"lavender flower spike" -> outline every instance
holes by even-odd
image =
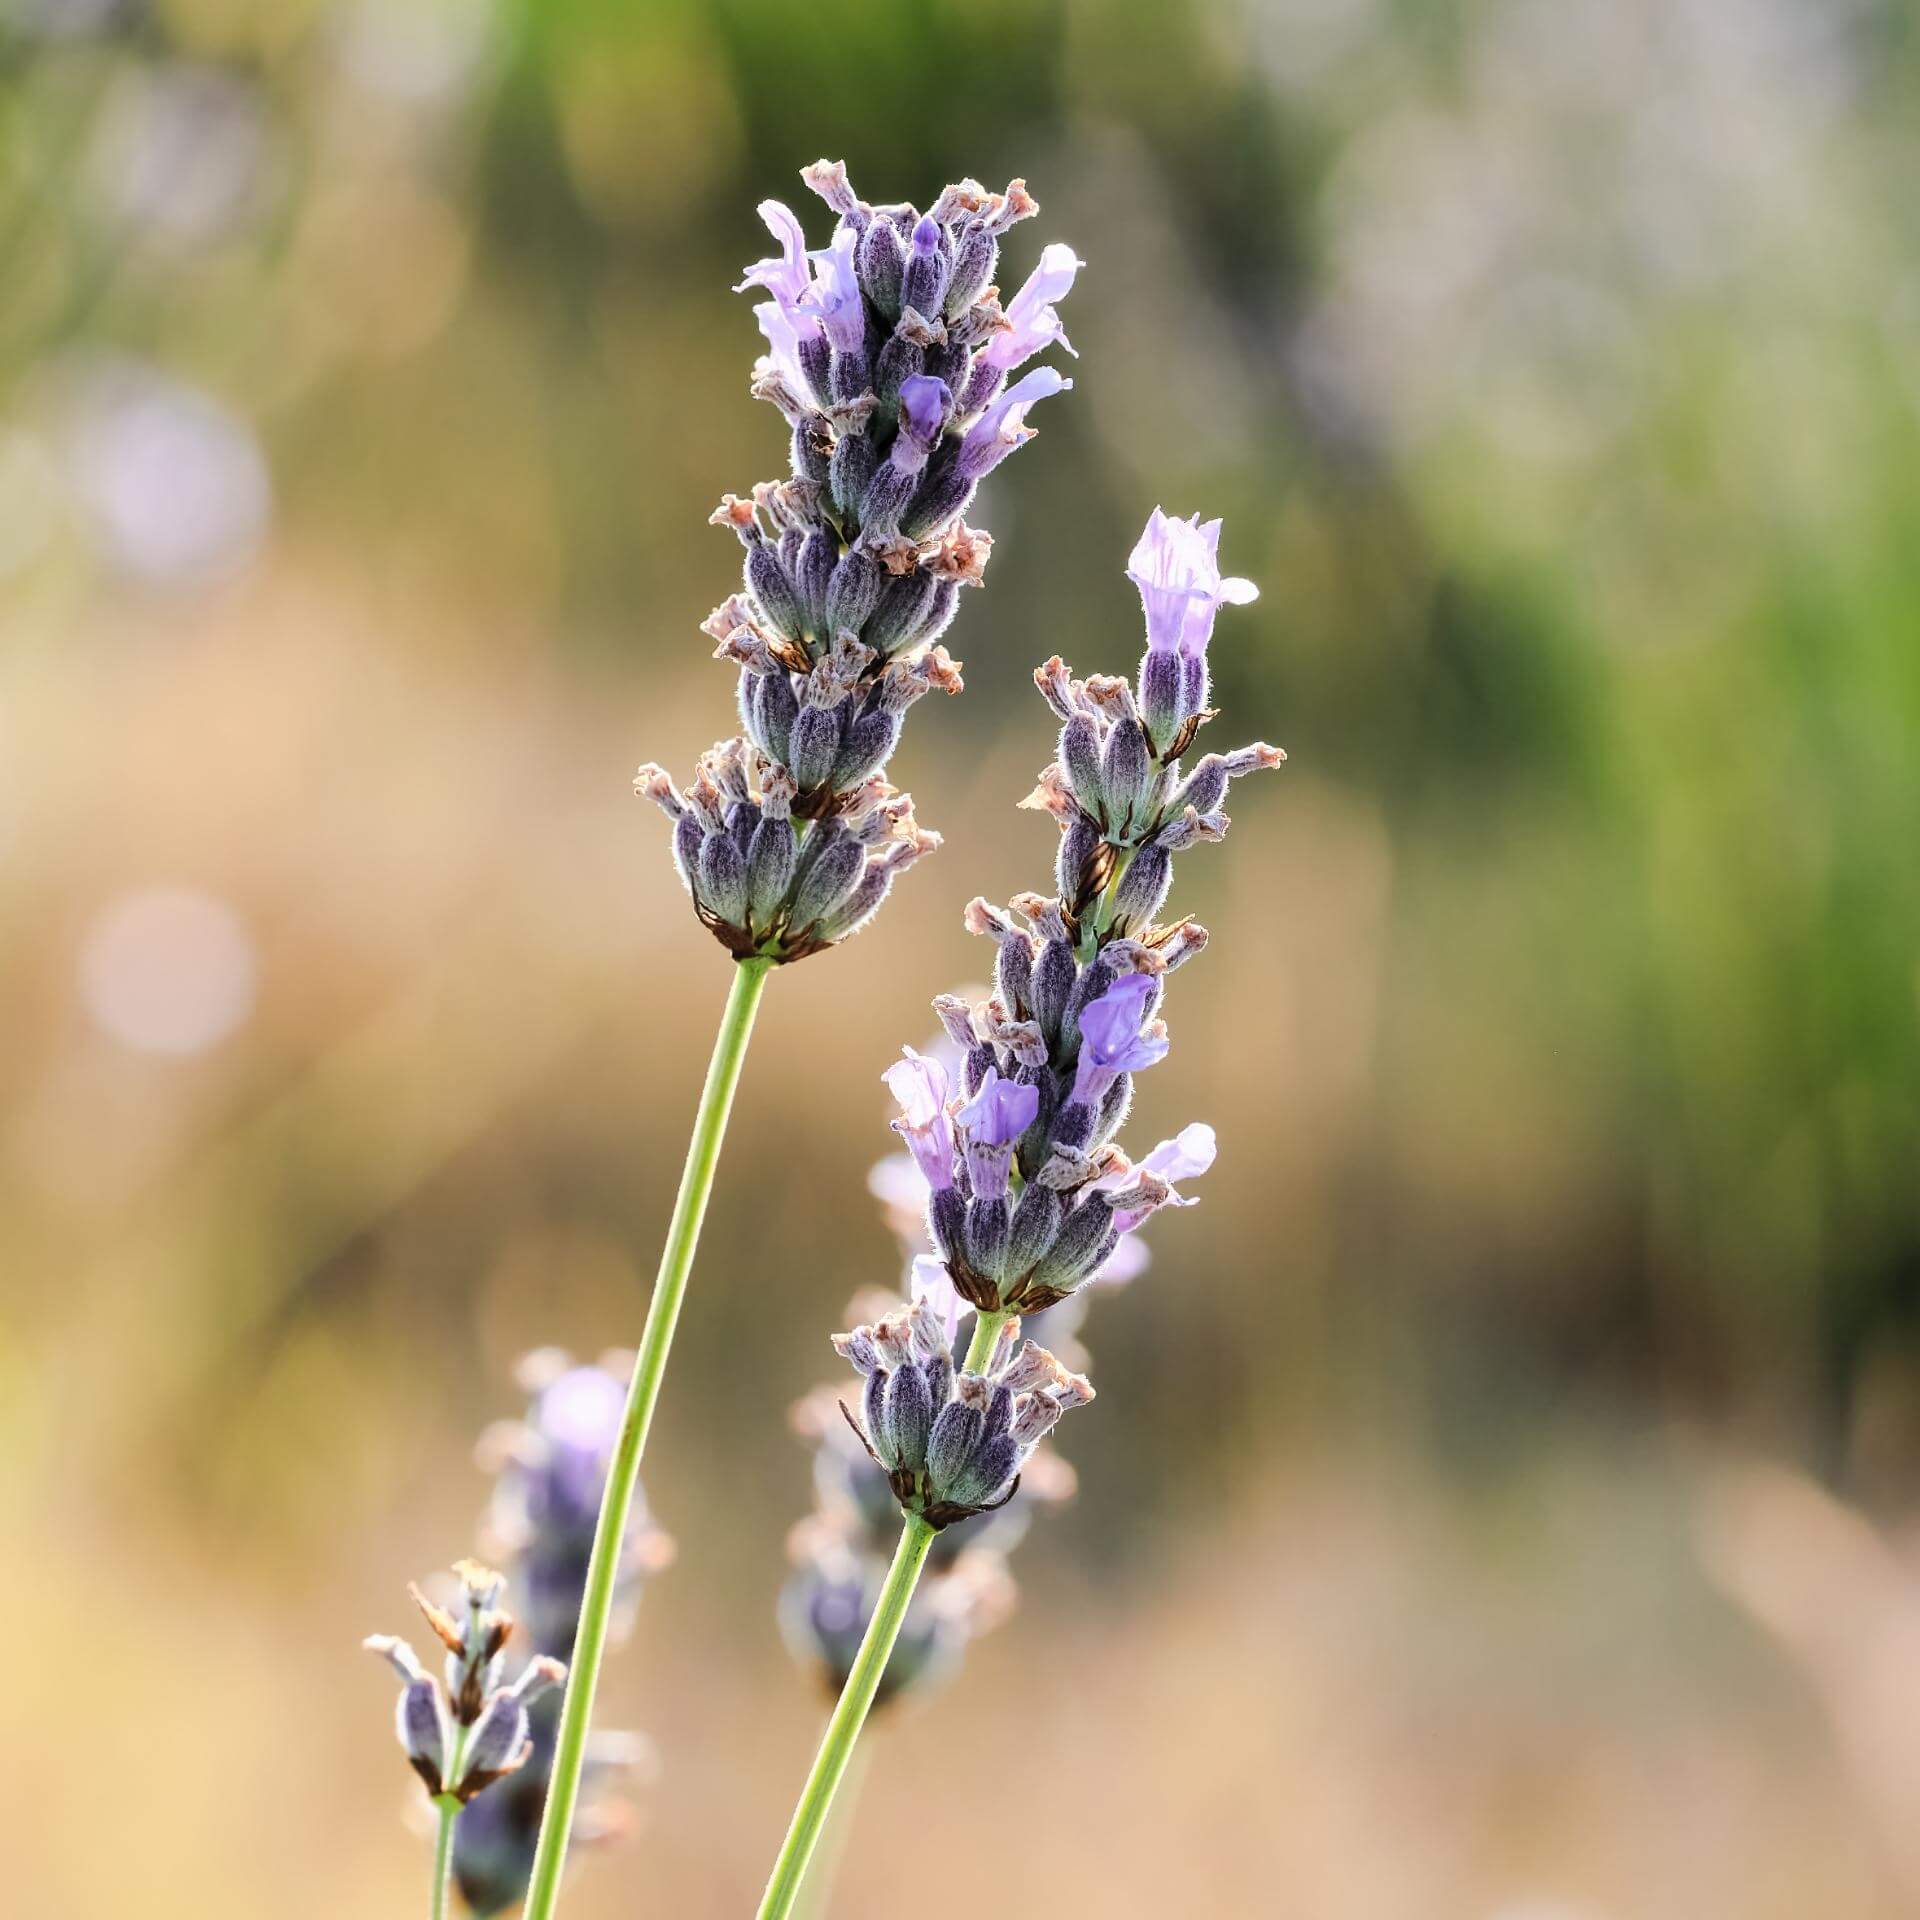
[[[724,498],[714,517],[744,548],[742,583],[704,623],[718,656],[737,669],[740,736],[717,744],[686,788],[649,764],[635,784],[672,819],[674,860],[699,918],[737,961],[784,965],[837,946],[872,919],[905,868],[939,844],[913,823],[911,800],[884,779],[910,707],[929,691],[960,692],[960,669],[941,644],[967,587],[980,585],[992,540],[963,521],[982,475],[1030,436],[1023,417],[1034,401],[1066,384],[1054,370],[1037,367],[1004,393],[1005,369],[1063,337],[1054,308],[1079,262],[1056,243],[1007,316],[988,285],[1004,233],[1038,209],[1019,181],[995,195],[970,180],[948,188],[928,212],[861,201],[838,164],[821,161],[802,174],[838,218],[828,246],[809,250],[799,217],[777,200],[759,206],[777,251],[747,268],[739,289],[765,289],[753,312],[767,349],[754,363],[751,391],[782,415],[792,474]]]
[[[523,1418],[489,1426],[477,1449],[481,1464],[497,1476],[483,1527],[483,1546],[505,1566],[533,1657],[571,1659],[594,1533],[621,1416],[628,1355],[608,1354],[599,1365],[574,1365],[563,1351],[549,1347],[524,1356],[516,1376],[531,1398]],[[483,1920],[519,1905],[526,1895],[552,1768],[559,1701],[548,1697],[527,1715],[531,1755],[512,1779],[465,1811],[454,1833],[454,1880],[469,1911]],[[586,1797],[571,1826],[576,1846],[613,1838],[627,1829],[630,1812],[612,1790],[617,1774],[631,1774],[651,1750],[641,1735],[603,1729],[588,1742],[585,1772]],[[617,1640],[627,1632],[645,1578],[671,1561],[673,1544],[652,1519],[644,1495],[638,1490],[628,1512],[617,1569],[610,1634]]]
[[[1157,511],[1135,558],[1148,608],[1150,642],[1139,691],[1110,675],[1079,680],[1055,657],[1035,677],[1061,726],[1058,754],[1030,800],[1059,822],[1058,895],[1016,894],[1007,908],[971,901],[964,924],[994,941],[993,991],[975,1003],[944,994],[934,1002],[971,1096],[950,1117],[942,1097],[914,1149],[929,1188],[925,1223],[939,1257],[913,1256],[913,1304],[883,1311],[833,1342],[862,1379],[858,1410],[840,1409],[906,1519],[882,1585],[871,1600],[818,1575],[802,1591],[842,1623],[835,1632],[816,1606],[810,1643],[835,1662],[855,1616],[868,1621],[766,1887],[757,1920],[790,1920],[834,1795],[897,1644],[924,1671],[929,1640],[911,1629],[911,1608],[946,1530],[1011,1501],[1034,1445],[1093,1390],[1053,1354],[1019,1338],[1020,1314],[1046,1314],[1072,1300],[1153,1210],[1191,1204],[1174,1183],[1204,1171],[1215,1156],[1212,1128],[1198,1122],[1133,1164],[1118,1144],[1135,1073],[1165,1058],[1170,1043],[1158,1010],[1167,976],[1204,950],[1207,933],[1188,919],[1160,922],[1176,852],[1226,832],[1220,805],[1232,778],[1285,759],[1264,744],[1182,766],[1180,757],[1206,719],[1204,651],[1215,607],[1252,591],[1217,574],[1218,525],[1169,522]],[[1060,377],[1044,368],[985,406],[962,451],[1019,433],[1018,410]],[[954,1360],[958,1297],[976,1310],[964,1358]],[[901,1185],[890,1168],[882,1193],[897,1201]]]
[[[469,1560],[454,1569],[463,1594],[457,1611],[441,1608],[415,1588],[412,1594],[431,1630],[446,1650],[445,1682],[430,1677],[411,1646],[394,1636],[371,1635],[363,1645],[392,1664],[403,1683],[396,1716],[398,1738],[407,1758],[435,1803],[464,1806],[500,1779],[525,1767],[532,1754],[526,1707],[564,1683],[566,1668],[557,1660],[542,1656],[528,1663],[512,1682],[502,1679],[502,1652],[515,1623],[499,1606],[503,1577]]]
[[[1092,1385],[1031,1341],[1020,1343],[1018,1320],[1007,1320],[979,1372],[959,1369],[934,1315],[921,1305],[834,1337],[835,1347],[864,1378],[863,1413],[846,1417],[883,1471],[901,1508],[936,1531],[1009,1502],[1017,1488],[1019,1474],[1034,1448],[1066,1412],[1093,1401]]]

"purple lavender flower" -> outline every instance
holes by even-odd
[[[1151,1174],[1166,1183],[1168,1191],[1159,1204],[1184,1208],[1198,1203],[1178,1193],[1175,1182],[1195,1178],[1209,1170],[1217,1155],[1215,1129],[1204,1123],[1192,1123],[1172,1139],[1161,1141],[1129,1170],[1118,1170],[1095,1184],[1112,1191],[1124,1187],[1139,1173]],[[1142,1206],[1115,1210],[1112,1224],[1125,1240],[1155,1208]]]
[[[989,1066],[974,1098],[954,1116],[966,1131],[970,1180],[975,1200],[1003,1200],[1009,1180],[1013,1147],[1038,1116],[1040,1097],[1037,1087],[1002,1078],[995,1066]]]
[[[769,291],[783,314],[796,323],[808,318],[801,311],[813,284],[803,229],[796,215],[780,201],[769,199],[761,202],[756,210],[780,247],[779,253],[747,267],[743,280],[733,287],[738,292],[761,286]]]
[[[1080,1051],[1072,1097],[1075,1102],[1095,1106],[1120,1074],[1142,1070],[1164,1058],[1170,1047],[1164,1031],[1141,1031],[1141,1022],[1157,983],[1145,974],[1135,974],[1125,977],[1088,1004],[1080,1013]]]
[[[811,254],[817,270],[804,310],[818,316],[834,349],[844,355],[860,354],[865,345],[866,319],[855,263],[859,234],[844,224],[837,230],[829,247]]]
[[[949,1091],[947,1075],[940,1063],[909,1048],[903,1049],[904,1059],[888,1068],[882,1077],[901,1108],[901,1116],[892,1124],[906,1142],[929,1188],[936,1193],[952,1187],[954,1144],[951,1119],[947,1110]]]
[[[1146,618],[1150,652],[1175,652],[1192,661],[1203,658],[1220,604],[1246,604],[1258,598],[1258,587],[1248,579],[1221,576],[1217,556],[1222,521],[1218,518],[1202,524],[1197,513],[1187,520],[1171,519],[1157,506],[1129,559],[1127,574],[1141,592]]]
[[[1070,353],[1074,352],[1053,303],[1066,296],[1082,263],[1064,243],[1052,243],[1042,250],[1041,261],[1005,309],[1005,328],[995,333],[981,356],[985,364],[1001,372],[1011,371],[1056,342]]]
[[[911,442],[919,457],[919,464],[924,465],[926,457],[937,443],[951,413],[952,397],[944,382],[935,377],[923,374],[910,376],[902,381],[900,389],[900,438]]]
[[[526,1355],[516,1372],[531,1401],[524,1419],[491,1426],[479,1446],[481,1461],[497,1475],[483,1530],[486,1550],[501,1558],[534,1655],[571,1658],[599,1508],[623,1412],[629,1355],[607,1355],[601,1365],[575,1365],[557,1348]],[[551,1697],[534,1705],[528,1717],[531,1754],[523,1769],[464,1813],[455,1831],[454,1876],[470,1911],[488,1917],[518,1905],[526,1892],[553,1760],[559,1701]],[[609,1789],[612,1775],[632,1773],[648,1747],[639,1735],[603,1730],[588,1745],[588,1796],[574,1817],[573,1838],[578,1844],[612,1837],[625,1828],[626,1808]],[[611,1632],[618,1638],[628,1630],[644,1579],[671,1561],[673,1543],[651,1518],[643,1493],[636,1492],[623,1539]]]
[[[793,311],[777,300],[755,304],[753,314],[768,345],[767,362],[797,396],[810,394],[810,383],[802,362],[801,351],[804,342],[819,337],[819,322],[809,314]]]
[[[1071,388],[1073,383],[1051,366],[1032,370],[990,402],[962,442],[958,459],[958,472],[967,479],[976,480],[984,476],[1035,433],[1024,424],[1027,411],[1040,400]]]

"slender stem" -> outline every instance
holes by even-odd
[[[866,1775],[875,1748],[873,1739],[858,1742],[851,1753],[830,1813],[822,1829],[803,1889],[794,1908],[794,1920],[827,1920],[835,1884],[849,1844]]]
[[[445,1920],[452,1877],[453,1843],[460,1802],[454,1793],[448,1792],[435,1796],[438,1823],[430,1911],[432,1920]],[[459,1783],[472,1728],[461,1724],[456,1726],[447,1777],[450,1782]]]
[[[452,1873],[452,1855],[457,1806],[450,1796],[442,1796],[435,1802],[438,1812],[438,1829],[432,1882],[431,1920],[445,1920],[448,1904],[447,1899]]]
[[[758,1920],[788,1920],[824,1823],[883,1674],[936,1531],[917,1515],[909,1515],[870,1623],[826,1730],[758,1910]]]
[[[604,1653],[626,1521],[715,1172],[718,1156],[761,994],[774,961],[755,956],[738,962],[696,1115],[684,1169],[636,1359],[622,1423],[598,1519],[539,1840],[529,1882],[524,1920],[550,1920],[555,1906],[579,1790],[595,1690]]]

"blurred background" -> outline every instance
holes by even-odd
[[[738,581],[713,501],[785,470],[783,430],[745,391],[757,337],[737,280],[770,193],[828,227],[795,170],[826,153],[877,201],[1023,174],[1044,210],[1009,239],[1003,286],[1058,237],[1088,262],[1066,310],[1077,384],[981,500],[996,555],[950,638],[968,693],[918,713],[893,770],[948,841],[849,950],[785,973],[769,991],[648,1465],[650,1501],[680,1545],[610,1673],[607,1712],[657,1745],[634,1837],[581,1866],[572,1915],[749,1911],[813,1745],[821,1706],[775,1631],[785,1532],[810,1498],[786,1403],[824,1377],[846,1296],[898,1273],[865,1171],[891,1144],[879,1071],[987,961],[959,907],[1048,883],[1054,828],[1012,808],[1051,749],[1032,664],[1129,671],[1140,637],[1124,559],[1150,507],[1226,516],[1223,559],[1264,591],[1218,629],[1220,733],[1284,743],[1290,768],[1237,790],[1230,841],[1181,863],[1179,899],[1216,937],[1169,998],[1175,1052],[1139,1089],[1135,1145],[1207,1118],[1223,1143],[1200,1208],[1153,1228],[1154,1268],[1089,1318],[1100,1404],[1066,1434],[1081,1492],[1020,1548],[1021,1607],[948,1688],[884,1729],[833,1911],[890,1914],[917,1834],[965,1866],[913,1881],[926,1920],[975,1912],[986,1878],[1052,1913],[1580,1920],[1920,1913],[1920,294],[1917,16],[1899,0],[827,0],[802,8],[723,0],[5,0],[0,60],[0,1521],[11,1560],[0,1770],[10,1910],[39,1919],[416,1913],[427,1872],[366,1631],[405,1628],[404,1582],[469,1550],[485,1489],[473,1437],[519,1404],[514,1357],[545,1342],[588,1353],[635,1338],[726,973],[627,778],[644,757],[681,769],[733,718],[699,621]]]

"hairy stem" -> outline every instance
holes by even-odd
[[[1008,1310],[993,1312],[977,1311],[971,1340],[962,1366],[965,1371],[978,1373],[982,1370],[992,1351],[1001,1327],[1010,1316]]]
[[[811,1858],[892,1651],[936,1531],[918,1516],[909,1514],[870,1623],[822,1739],[758,1910],[758,1920],[789,1920]]]
[[[559,1729],[547,1800],[525,1905],[526,1920],[552,1920],[578,1795],[595,1690],[604,1653],[626,1521],[756,1011],[773,960],[755,956],[738,962],[696,1115],[684,1169],[634,1367],[630,1389],[597,1525]]]

